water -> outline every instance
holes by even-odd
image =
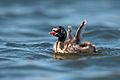
[[[0,80],[119,80],[120,76],[120,68],[119,70],[120,64],[120,35],[119,37],[120,31],[120,15],[119,17],[120,12],[119,7],[120,0],[0,0]],[[57,38],[55,38],[50,36],[48,33],[54,26],[59,25],[65,26],[70,25],[74,26],[73,29],[75,30],[80,23],[80,22],[85,19],[89,20],[87,25],[86,30],[84,37],[84,40],[90,41],[96,45],[98,50],[97,55],[78,56],[70,55],[53,55],[52,51],[52,47]],[[58,60],[62,58],[64,60]]]

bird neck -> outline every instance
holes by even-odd
[[[67,36],[61,36],[63,37],[58,37],[58,41],[63,42],[65,41],[66,37]]]

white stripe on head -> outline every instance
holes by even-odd
[[[52,30],[57,31],[58,29],[57,28],[53,28]]]

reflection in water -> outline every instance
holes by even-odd
[[[105,57],[105,54],[101,54],[96,52],[97,53],[69,53],[71,54],[67,53],[53,53],[53,56],[55,59],[62,60],[66,59],[77,60],[83,57],[88,57],[92,56],[90,57],[97,56],[103,56],[104,55]]]
[[[80,58],[80,55],[78,54],[73,54],[75,53],[71,54],[73,53],[69,54],[59,53],[54,53],[53,56],[54,58],[59,60],[70,59],[76,60]]]

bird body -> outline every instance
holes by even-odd
[[[74,37],[73,37],[71,28],[72,27],[68,26],[68,30],[67,31],[61,26],[54,27],[51,32],[48,33],[54,36],[58,37],[58,39],[55,43],[53,47],[54,54],[55,53],[70,53],[68,54],[73,53],[92,53],[96,51],[96,47],[90,42],[87,41],[82,44],[81,43],[82,32],[85,24],[86,24],[86,20],[84,20],[80,26],[78,28]],[[66,38],[67,36],[67,40]]]

